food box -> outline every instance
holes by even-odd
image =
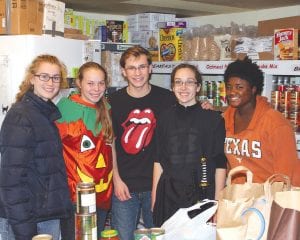
[[[159,30],[159,61],[178,61],[182,60],[182,49],[183,45],[182,43],[183,41],[182,36],[185,30],[185,28],[164,28]]]
[[[124,21],[108,20],[106,20],[107,38],[107,42],[123,42],[123,27]]]
[[[274,60],[298,60],[299,55],[298,54],[298,29],[292,28],[286,28],[284,29],[275,29],[274,32]]]

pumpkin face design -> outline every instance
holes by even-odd
[[[68,124],[68,131],[74,133],[79,133],[76,129],[80,129],[81,134],[68,138],[64,140],[64,159],[65,159],[68,176],[68,182],[73,202],[76,202],[76,184],[79,182],[94,182],[95,186],[97,205],[99,207],[105,205],[105,202],[109,202],[112,191],[112,155],[111,146],[104,141],[101,133],[99,136],[94,136],[92,132],[85,128],[85,126],[81,119],[77,121]]]
[[[102,127],[100,124],[97,128],[95,128],[96,116],[95,106],[87,105],[82,101],[78,95],[73,95],[69,99],[65,99],[61,102],[58,103],[59,108],[62,113],[63,117],[56,122],[60,133],[63,145],[63,154],[67,171],[68,183],[72,201],[76,204],[76,185],[80,182],[95,182],[96,200],[96,206],[105,209],[109,209],[111,205],[111,198],[113,189],[112,182],[112,150],[111,145],[107,144],[101,131]]]

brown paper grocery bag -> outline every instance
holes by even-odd
[[[248,222],[249,212],[244,212],[251,208],[254,204],[256,200],[264,195],[264,188],[263,184],[255,183],[252,182],[253,178],[252,172],[248,169],[242,166],[239,166],[229,171],[226,186],[220,193],[219,200],[219,205],[217,213],[217,240],[229,240],[227,239],[235,240],[248,239],[248,235],[254,235],[255,239],[260,233],[264,227],[264,221],[262,218],[262,222],[255,219],[254,222],[255,226],[252,225],[250,230]],[[247,179],[246,183],[242,184],[231,184],[231,180],[234,175],[242,173],[246,175]]]
[[[252,183],[253,176],[252,172],[248,169],[242,166],[240,166],[231,170],[228,175],[227,186],[220,192],[219,205],[217,213],[217,239],[221,240],[246,239],[266,239],[267,235],[267,229],[272,201],[274,193],[286,189],[290,189],[290,183],[289,178],[281,174],[276,174],[272,176],[264,183]],[[242,184],[231,184],[231,178],[236,174],[240,174],[242,173],[246,174],[246,183]]]
[[[275,193],[274,198],[271,209],[268,231],[267,240],[299,240],[300,238],[300,191],[286,191],[282,192]]]

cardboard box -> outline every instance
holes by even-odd
[[[292,28],[286,28],[284,29],[275,29],[274,32],[274,60],[298,60],[298,29]]]
[[[53,36],[59,35],[60,36],[64,36],[64,21],[65,3],[63,2],[58,1],[54,0],[44,0],[44,8],[43,25],[42,30],[44,34],[49,34]]]
[[[1,20],[0,25],[0,34],[5,34],[6,32],[6,0],[0,0],[0,22]]]
[[[183,47],[182,40],[182,36],[184,32],[185,28],[164,28],[159,30],[159,41],[160,39],[159,46],[159,60],[162,61],[178,61],[182,60],[182,45]]]
[[[275,28],[276,29],[291,28],[295,28],[300,29],[300,16],[294,16],[290,17],[282,18],[267,20],[258,22],[258,36],[273,36]]]
[[[1,34],[38,34],[36,35],[42,34],[43,10],[43,0],[16,0],[6,1],[1,0],[1,9],[0,11],[2,16],[2,23],[0,31]],[[10,12],[9,18],[8,19],[6,13]]]

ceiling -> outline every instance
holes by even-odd
[[[76,11],[106,14],[123,15],[127,15],[139,13],[150,12],[170,13],[175,14],[179,18],[185,17],[202,16],[233,13],[235,12],[252,11],[265,9],[299,5],[299,0],[239,0],[241,1],[233,0],[61,0],[66,3],[66,8],[71,8]]]

